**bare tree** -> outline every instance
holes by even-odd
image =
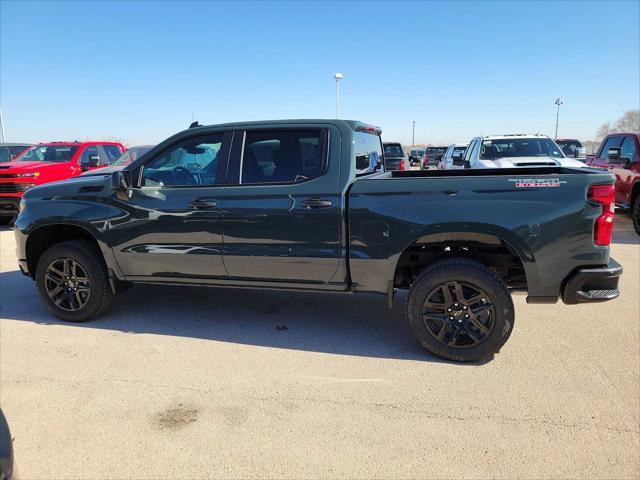
[[[612,124],[608,122],[603,123],[599,128],[596,135],[596,139],[602,140],[607,135],[611,133],[624,132],[640,132],[640,110],[628,110],[622,117]]]
[[[632,110],[625,112],[622,118],[617,121],[615,125],[616,130],[620,132],[624,131],[627,132],[640,132],[640,110]]]

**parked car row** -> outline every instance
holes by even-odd
[[[0,223],[6,223],[18,214],[20,201],[26,191],[35,186],[55,181],[63,180],[109,166],[123,166],[129,164],[150,149],[151,145],[131,147],[128,151],[121,143],[104,141],[91,141],[75,142],[53,142],[34,145],[22,144],[0,144]]]

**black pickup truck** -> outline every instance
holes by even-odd
[[[409,289],[405,315],[419,342],[434,354],[458,361],[475,361],[498,351],[508,338],[514,325],[513,291],[527,292],[529,303],[555,303],[560,296],[566,304],[609,300],[617,297],[621,267],[609,257],[612,224],[613,174],[599,170],[552,167],[529,169],[367,172],[369,162],[385,164],[379,128],[358,122],[337,120],[289,120],[200,126],[176,134],[120,170],[39,186],[25,193],[15,225],[20,269],[35,280],[40,296],[51,313],[67,321],[85,321],[103,312],[116,293],[134,283],[266,288],[352,293],[372,292],[384,295],[391,307],[396,289]]]

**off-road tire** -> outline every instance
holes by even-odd
[[[412,286],[407,300],[405,313],[411,329],[420,344],[427,350],[437,356],[458,362],[471,362],[480,360],[498,352],[508,339],[514,326],[514,308],[511,296],[506,286],[500,277],[493,271],[483,264],[476,261],[460,258],[437,261],[421,272]],[[445,345],[436,339],[423,319],[423,308],[428,295],[440,286],[454,281],[462,282],[476,286],[486,293],[494,307],[495,315],[493,319],[493,327],[484,340],[477,345],[465,348]]]
[[[35,280],[39,294],[48,311],[60,319],[71,322],[82,322],[96,317],[103,313],[108,306],[113,296],[106,266],[98,249],[86,241],[71,241],[53,245],[42,254],[36,268]],[[63,258],[70,259],[78,263],[84,270],[89,278],[91,289],[87,303],[80,309],[76,311],[68,311],[57,306],[48,294],[45,285],[45,275],[50,264],[56,260]]]
[[[640,194],[638,194],[635,199],[632,206],[631,213],[632,218],[633,226],[637,234],[640,235]]]

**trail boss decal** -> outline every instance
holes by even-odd
[[[562,181],[558,178],[532,178],[528,179],[509,179],[510,182],[515,182],[515,188],[543,188],[560,187],[560,183],[566,183],[566,181]]]

